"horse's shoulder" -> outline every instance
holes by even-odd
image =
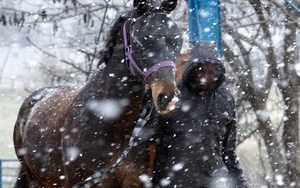
[[[50,113],[52,109],[60,110],[64,110],[70,106],[73,102],[76,96],[78,95],[80,88],[75,86],[55,86],[51,87],[44,87],[37,90],[32,93],[24,102],[22,106],[22,108],[32,109],[30,111],[33,113],[37,112],[40,113]]]

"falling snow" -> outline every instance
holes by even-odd
[[[298,156],[295,149],[297,144],[292,141],[300,139],[294,136],[299,132],[299,120],[293,121],[299,117],[299,90],[300,62],[300,47],[299,27],[289,29],[298,23],[299,15],[294,9],[284,10],[287,6],[284,1],[275,2],[263,0],[263,17],[259,18],[251,4],[247,1],[233,0],[229,2],[224,1],[221,6],[225,17],[222,24],[223,54],[222,60],[226,67],[226,83],[228,88],[234,96],[236,103],[238,142],[237,153],[246,176],[254,187],[264,188],[275,185],[285,187],[299,187],[298,176],[286,186],[287,176],[291,173],[286,170],[289,165],[297,165],[289,161]],[[107,35],[113,20],[125,8],[130,8],[133,1],[111,1],[112,8],[108,10],[105,26],[100,36],[99,45],[95,40],[101,24],[105,5],[101,2],[90,0],[84,2],[79,0],[86,8],[83,13],[79,8],[77,13],[72,12],[72,8],[67,10],[62,1],[39,1],[1,0],[1,7],[4,15],[8,17],[11,12],[18,18],[21,14],[17,10],[28,12],[23,28],[9,25],[5,26],[0,22],[0,80],[0,117],[1,123],[0,158],[16,158],[12,139],[15,120],[22,102],[29,93],[43,86],[78,83],[84,84],[88,68],[96,46],[97,50],[91,71],[99,70],[105,72],[109,62],[102,62],[96,67],[99,60],[98,52],[104,48]],[[127,98],[119,99],[91,100],[85,107],[101,120],[113,121],[118,119],[126,110],[130,102]],[[189,47],[188,13],[193,9],[188,9],[184,1],[178,1],[178,11],[168,17],[173,17],[183,30],[185,43],[182,52]],[[43,103],[45,93],[51,98],[58,90],[54,89],[46,89],[43,93],[32,96],[33,100],[42,101],[34,106],[32,111],[40,107]],[[69,147],[66,151],[68,162],[74,161],[83,154],[79,147]],[[217,177],[213,183],[216,188],[230,187],[230,181],[223,177]],[[53,32],[54,22],[48,20],[42,21],[40,15],[42,9],[47,10],[48,15],[53,15],[57,25],[57,31]],[[35,158],[42,158],[42,153],[37,150],[28,150],[24,147],[15,151],[21,156],[31,152]],[[152,187],[151,177],[144,174],[138,177],[146,188]],[[188,170],[182,162],[172,165],[172,171],[176,172]],[[119,77],[114,73],[108,73],[108,77],[117,79],[126,85],[130,77]],[[91,16],[92,28],[91,23],[84,23],[81,16],[72,17],[72,15],[83,15],[92,12]],[[170,176],[160,180],[161,187],[168,187],[172,181]],[[143,130],[142,140],[147,140],[155,132],[152,130]],[[189,113],[191,109],[191,104],[183,104],[179,107],[182,113]],[[209,18],[211,13],[203,9],[198,11],[202,18]],[[68,131],[63,127],[59,127],[52,132],[62,134]],[[42,152],[53,153],[58,148],[46,147]],[[202,29],[205,35],[212,31],[213,27],[206,27]],[[210,161],[210,157],[206,155],[201,155],[198,160]],[[150,59],[159,55],[151,51],[146,55]],[[37,130],[41,134],[47,132],[48,128],[44,127]],[[78,128],[72,128],[71,133],[80,134]],[[175,23],[170,21],[166,24],[172,29]],[[69,18],[64,20],[60,16],[54,17],[58,13]],[[175,109],[177,105],[169,105],[170,112]],[[179,102],[179,97],[174,97],[171,102]],[[42,168],[37,171],[44,173],[48,168]],[[113,156],[115,152],[106,152],[107,156]],[[153,38],[155,34],[150,34],[145,40]],[[195,132],[196,128],[186,130],[190,133]],[[64,139],[69,140],[71,135],[64,135]],[[26,121],[32,120],[32,114],[27,117]],[[209,5],[215,6],[217,1],[212,1]],[[64,180],[67,176],[61,175],[59,179]],[[223,112],[224,117],[228,117],[229,113]],[[111,147],[120,148],[119,143]],[[208,81],[202,78],[200,82],[205,83]],[[216,26],[217,22],[212,22],[211,26]],[[270,131],[266,136],[265,128]],[[124,58],[119,64],[125,64]],[[186,127],[186,123],[181,123],[182,127]],[[12,180],[4,176],[3,180]],[[200,138],[194,138],[195,143]],[[68,3],[69,9],[73,5]],[[289,40],[291,44],[284,44]],[[186,148],[193,148],[190,144]],[[175,39],[182,36],[176,35]],[[175,147],[170,144],[169,148]],[[28,42],[29,38],[33,43]]]

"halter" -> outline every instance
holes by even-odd
[[[99,183],[109,176],[109,175],[113,174],[116,169],[123,163],[129,152],[131,148],[138,144],[140,139],[139,133],[145,125],[150,118],[153,108],[153,103],[149,100],[144,106],[141,111],[135,127],[130,138],[127,148],[123,151],[115,163],[110,167],[96,172],[87,178],[83,181],[73,186],[72,188],[89,188]],[[175,65],[173,61],[168,61],[168,60],[160,62],[156,64],[144,71],[137,65],[132,56],[131,50],[131,46],[128,44],[128,40],[127,36],[126,29],[127,20],[124,24],[123,28],[123,32],[125,49],[126,63],[129,69],[129,64],[135,68],[140,74],[143,78],[146,84],[148,76],[160,68],[165,67],[172,67],[176,69]],[[133,23],[131,23],[130,28],[130,33],[132,28]],[[166,14],[164,13],[155,13],[158,14]],[[133,20],[131,17],[131,21]]]
[[[156,71],[160,68],[165,67],[173,67],[175,70],[176,68],[175,63],[172,61],[167,60],[157,63],[145,71],[140,68],[135,61],[132,56],[131,44],[128,44],[128,39],[126,29],[126,25],[128,20],[124,23],[123,27],[123,31],[124,43],[125,49],[126,63],[129,69],[129,64],[135,68],[143,78],[144,82],[147,83],[147,79],[149,75]],[[131,34],[132,27],[134,23],[133,24],[133,19],[131,16],[130,32]],[[157,14],[165,14],[167,13],[163,13],[159,12],[161,13],[154,13]]]

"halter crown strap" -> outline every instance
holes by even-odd
[[[147,83],[147,79],[149,75],[156,71],[160,68],[165,67],[173,67],[175,70],[176,68],[175,63],[172,61],[166,60],[158,63],[149,68],[145,71],[140,68],[136,63],[132,56],[131,49],[130,45],[128,43],[128,39],[126,31],[126,25],[128,20],[124,23],[123,28],[123,33],[125,50],[126,62],[129,62],[139,73],[143,78],[145,83]],[[131,23],[130,28],[131,30],[132,25]]]

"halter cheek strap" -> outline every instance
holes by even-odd
[[[125,51],[126,61],[128,65],[128,63],[136,69],[143,78],[145,83],[147,83],[147,79],[149,75],[156,71],[160,68],[165,67],[173,67],[175,70],[176,68],[175,63],[172,61],[170,61],[168,60],[157,63],[145,71],[140,68],[136,63],[132,56],[130,45],[128,43],[128,39],[126,29],[127,20],[124,24],[123,27],[123,32]],[[130,29],[131,31],[132,24],[130,25]]]

